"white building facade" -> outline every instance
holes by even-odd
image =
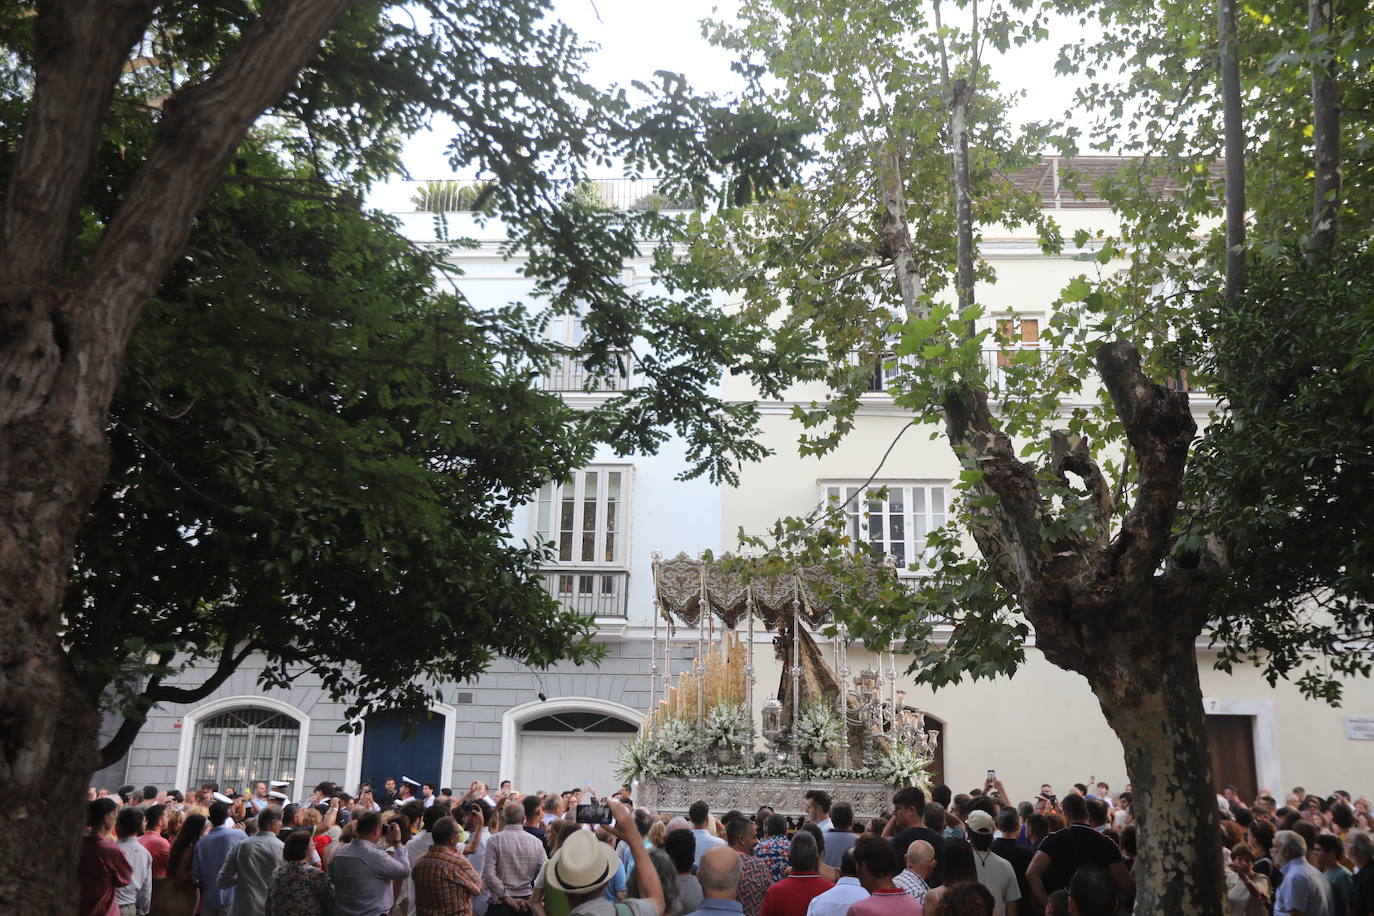
[[[598,666],[559,665],[543,673],[501,658],[475,683],[446,686],[428,721],[407,735],[394,717],[378,713],[349,734],[344,705],[329,700],[311,674],[301,676],[289,690],[262,691],[252,659],[203,703],[155,708],[125,760],[99,775],[101,783],[188,787],[209,781],[238,788],[254,779],[285,779],[294,798],[325,779],[347,786],[403,775],[464,791],[471,780],[513,780],[518,789],[556,791],[582,785],[613,791],[615,754],[651,706],[651,682],[662,683],[663,631],[655,627],[651,554],[734,550],[738,531],[761,535],[781,516],[804,514],[826,501],[844,501],[868,480],[889,490],[885,501],[859,496],[848,519],[852,532],[919,576],[926,533],[946,522],[959,466],[944,439],[919,428],[900,438],[880,468],[878,462],[910,418],[883,390],[884,374],[878,369],[851,434],[825,457],[799,457],[793,407],[825,396],[825,391],[799,388],[782,401],[761,403],[763,439],[773,456],[743,468],[737,488],[675,479],[686,464],[681,441],[671,438],[655,456],[618,456],[605,449],[568,481],[550,482],[516,517],[512,539],[538,538],[555,544],[556,559],[544,572],[549,592],[568,608],[593,615],[606,656]],[[1043,781],[1062,788],[1094,776],[1117,789],[1128,783],[1120,749],[1084,679],[1047,663],[1030,644],[1025,665],[1015,676],[931,691],[898,672],[908,703],[925,710],[942,732],[936,774],[960,792],[980,783],[993,768],[1016,799],[1032,797]],[[1290,683],[1271,688],[1256,670],[1215,671],[1213,654],[1200,642],[1198,657],[1218,781],[1283,793],[1294,783],[1324,794],[1341,787],[1359,794],[1374,772],[1374,723],[1374,686],[1365,681],[1349,683],[1342,710],[1306,701]],[[999,278],[976,292],[1006,346],[986,354],[992,368],[1005,363],[1008,349],[1037,350],[1054,301],[1066,282],[1085,268],[1072,251],[1046,257],[1032,236],[988,227],[980,250]],[[479,227],[465,214],[449,214],[451,235],[477,237],[480,246],[455,253],[463,292],[479,306],[529,299],[519,260],[502,258],[500,224]],[[1111,216],[1105,208],[1058,198],[1050,161],[1042,189],[1067,239],[1079,228],[1108,228]],[[755,710],[775,691],[782,670],[761,627],[755,643]],[[586,391],[580,367],[569,361],[544,380],[575,406],[591,407],[607,395]],[[672,673],[689,666],[696,633],[679,629],[670,652]],[[408,234],[418,240],[433,238],[432,214],[402,214]],[[651,264],[646,259],[624,265],[626,285],[653,284]],[[746,382],[723,380],[723,395],[734,401],[758,400]],[[581,326],[575,317],[559,320],[549,333],[576,342]],[[849,651],[853,671],[879,662],[857,645]],[[1195,392],[1194,407],[1201,427],[1216,403]]]

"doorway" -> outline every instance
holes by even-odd
[[[438,787],[446,769],[443,758],[445,739],[446,717],[441,713],[429,712],[426,717],[407,726],[398,713],[386,711],[372,714],[365,721],[360,778],[362,782],[369,782],[380,792],[387,777],[395,779],[399,785],[403,776],[421,783],[429,782]]]
[[[1226,715],[1210,714],[1205,716],[1215,791],[1220,794],[1226,785],[1235,785],[1241,798],[1248,802],[1256,797],[1258,789],[1254,736],[1254,717],[1246,715]]]

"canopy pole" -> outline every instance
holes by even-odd
[[[753,764],[756,740],[756,735],[753,716],[755,679],[754,668],[754,605],[752,583],[746,589],[747,640],[745,672],[745,695],[747,730],[746,765]]]
[[[801,765],[800,752],[796,736],[800,710],[800,691],[801,677],[799,651],[800,633],[801,581],[799,576],[794,573],[795,592],[792,604],[793,618],[793,627],[791,653],[792,710],[790,752],[790,760],[793,765]]]
[[[847,663],[847,627],[842,623],[837,623],[835,648],[836,672],[839,683],[839,690],[837,700],[838,712],[842,725],[839,744],[840,750],[841,766],[849,767],[849,752],[848,731],[849,721],[847,697],[848,691],[849,669]]]

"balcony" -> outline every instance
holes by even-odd
[[[627,614],[628,586],[629,573],[624,570],[601,568],[558,568],[543,570],[545,588],[564,610],[598,618],[624,618]]]
[[[633,377],[631,360],[628,354],[618,355],[619,370],[607,375],[597,375],[588,371],[582,360],[570,355],[563,356],[544,374],[539,377],[537,384],[540,389],[553,392],[583,392],[604,393],[625,391],[631,387]]]

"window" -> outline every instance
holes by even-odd
[[[1039,318],[1003,318],[996,321],[996,337],[998,344],[997,368],[1004,368],[1011,364],[1017,351],[1038,351],[1040,347]],[[1022,361],[1038,359],[1038,355],[1033,357],[1022,357]]]
[[[295,783],[300,726],[296,720],[282,713],[255,707],[241,707],[216,714],[197,725],[192,758],[191,788],[212,782],[223,788],[251,789],[252,783],[258,780]],[[285,793],[290,796],[293,785],[286,788]]]
[[[638,726],[615,717],[598,713],[582,712],[565,712],[530,720],[521,726],[522,731],[561,733],[589,733],[632,734],[640,730]]]
[[[556,562],[560,565],[626,566],[625,514],[629,485],[629,468],[593,467],[576,472],[569,481],[545,484],[540,490],[537,505],[537,534],[540,542],[554,542]]]
[[[628,551],[626,524],[631,468],[599,465],[576,472],[570,480],[541,487],[536,506],[536,534],[539,542],[554,544],[554,569],[546,571],[545,580],[550,593],[569,609],[597,616],[624,616],[627,593]]]
[[[826,482],[822,484],[822,498],[828,506],[843,506],[847,533],[857,542],[865,542],[893,560],[900,571],[926,568],[926,539],[930,531],[946,524],[948,499],[947,486],[942,483],[908,483],[875,481],[865,488],[862,483]],[[877,492],[887,487],[887,499],[878,499]]]

